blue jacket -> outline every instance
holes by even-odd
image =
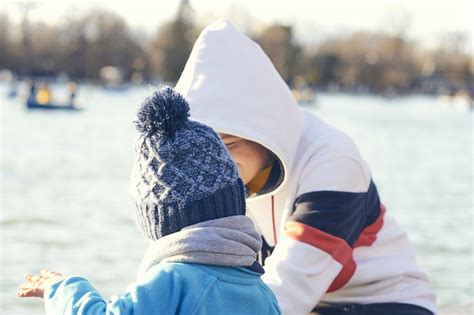
[[[260,274],[245,268],[209,266],[210,265],[175,263],[159,263],[148,270],[144,279],[130,286],[124,295],[112,298],[107,303],[85,278],[76,276],[69,277],[51,286],[45,293],[44,297],[47,314],[142,314],[146,315],[159,314],[280,314],[280,310],[275,297],[271,291],[260,279]]]

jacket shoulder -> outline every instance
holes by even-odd
[[[335,191],[358,192],[366,192],[371,182],[371,173],[367,164],[363,158],[355,141],[346,133],[322,121],[316,117],[311,117],[304,134],[302,136],[299,148],[299,161],[297,169],[299,169],[298,195],[308,192],[326,190]]]

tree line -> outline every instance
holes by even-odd
[[[285,81],[291,86],[307,86],[325,89],[362,90],[379,93],[393,92],[397,93],[410,92],[415,90],[434,93],[464,90],[472,94],[473,57],[462,51],[467,39],[465,34],[450,34],[437,49],[424,49],[401,34],[391,34],[372,32],[359,32],[333,37],[314,45],[304,45],[295,40],[294,31],[291,26],[274,24],[267,27],[257,34],[249,34],[266,52]],[[25,20],[19,25],[13,25],[6,13],[0,14],[0,69],[9,69],[21,77],[66,75],[75,80],[99,80],[102,67],[113,66],[122,69],[125,80],[130,80],[136,72],[147,81],[161,80],[173,83],[178,79],[202,26],[194,24],[182,7],[173,20],[162,24],[150,38],[133,31],[122,17],[106,11],[96,11],[79,18],[65,19],[61,24],[53,26],[38,22],[32,23]]]

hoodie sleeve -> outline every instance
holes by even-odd
[[[266,260],[264,280],[275,292],[283,314],[307,314],[314,308],[325,293],[337,290],[349,281],[355,270],[355,264],[352,258],[352,249],[360,239],[363,230],[375,221],[380,213],[380,209],[378,195],[370,178],[370,173],[363,162],[349,156],[336,156],[331,158],[315,159],[308,163],[302,173],[292,215],[286,221],[284,233],[275,248],[271,256]]]
[[[179,294],[173,294],[174,290],[179,290],[180,283],[168,273],[162,273],[159,277],[152,280],[137,284],[132,284],[124,295],[111,297],[109,301],[105,300],[86,278],[77,276],[69,277],[52,285],[45,293],[44,298],[46,314],[82,315],[117,314],[124,315],[131,314],[170,314],[176,312],[178,305],[178,298]],[[168,288],[163,291],[163,287]]]

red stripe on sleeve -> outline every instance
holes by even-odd
[[[355,243],[353,244],[353,248],[355,248],[361,246],[371,246],[375,241],[377,237],[377,234],[381,229],[383,225],[384,221],[384,215],[386,211],[384,204],[380,204],[380,207],[381,211],[379,216],[374,223],[373,223],[365,228],[361,233],[359,237]]]
[[[377,237],[377,233],[381,230],[384,220],[384,215],[386,211],[384,204],[380,204],[381,211],[378,217],[375,222],[365,228],[361,233],[358,239],[353,245],[353,249],[360,246],[371,246],[375,241]],[[352,249],[351,254],[350,261],[345,264],[342,269],[329,288],[327,292],[332,292],[337,290],[343,287],[351,278],[355,272],[356,268],[356,264],[352,257]]]
[[[377,238],[377,234],[382,228],[384,221],[384,215],[386,211],[384,204],[380,204],[381,211],[379,216],[376,221],[364,229],[352,248],[342,239],[331,235],[322,231],[305,224],[297,222],[287,222],[285,226],[285,235],[289,237],[320,249],[329,254],[335,260],[340,263],[343,267],[326,292],[333,292],[343,287],[351,278],[355,272],[356,268],[356,264],[353,259],[352,252],[354,248],[361,246],[369,246],[373,244]]]
[[[320,249],[332,256],[334,260],[338,261],[340,264],[344,265],[352,255],[352,249],[344,240],[302,223],[292,221],[285,224],[285,235],[289,237]]]
[[[327,291],[328,293],[331,292],[335,291],[343,287],[352,277],[355,272],[356,268],[356,264],[353,259],[352,256],[352,252],[349,260],[343,266],[343,267],[337,276],[333,281]]]

